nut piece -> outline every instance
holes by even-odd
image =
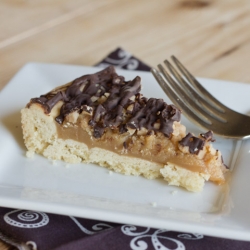
[[[142,127],[142,128],[137,130],[137,135],[145,135],[149,132],[148,131],[146,128]]]
[[[79,113],[77,111],[73,111],[75,112],[70,113],[65,117],[65,121],[70,123],[75,124],[76,123],[79,116]]]

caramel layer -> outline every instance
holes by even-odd
[[[79,122],[73,125],[65,126],[59,124],[55,122],[57,129],[58,138],[66,140],[67,139],[71,139],[76,141],[81,142],[87,145],[89,149],[96,147],[104,149],[122,155],[130,157],[134,157],[154,162],[165,165],[170,162],[184,168],[194,172],[207,173],[206,166],[203,162],[193,155],[185,154],[178,150],[174,142],[173,142],[161,134],[147,135],[140,136],[136,135],[129,135],[128,133],[120,134],[114,132],[110,129],[103,135],[101,139],[97,139],[92,136],[92,132],[82,128],[83,124],[79,124]],[[88,123],[85,121],[85,125]]]

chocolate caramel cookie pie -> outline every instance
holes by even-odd
[[[186,132],[185,126],[180,123],[181,111],[173,105],[169,105],[161,99],[152,98],[148,99],[141,94],[141,80],[138,76],[129,82],[116,73],[114,67],[111,66],[99,72],[80,77],[69,83],[61,86],[37,98],[33,98],[21,112],[23,135],[28,154],[39,153],[52,160],[63,160],[69,163],[96,163],[119,173],[127,175],[142,175],[148,179],[163,178],[171,185],[181,186],[190,191],[197,192],[203,190],[204,182],[208,180],[222,185],[225,181],[224,174],[226,170],[220,151],[214,149],[212,145],[213,139],[213,133],[209,131],[198,136]]]

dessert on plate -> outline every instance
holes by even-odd
[[[227,169],[223,162],[221,152],[213,148],[213,133],[209,131],[198,136],[186,132],[186,127],[180,123],[181,112],[177,107],[168,104],[161,99],[143,97],[141,93],[141,80],[139,76],[131,80],[125,80],[123,76],[118,75],[114,67],[110,66],[96,73],[82,76],[39,97],[31,99],[27,106],[21,110],[21,117],[24,141],[29,155],[36,153],[41,154],[52,160],[61,160],[71,163],[96,163],[116,172],[128,175],[142,175],[149,179],[162,178],[170,184],[183,187],[190,191],[197,192],[202,191],[205,181],[211,181],[217,184],[222,184],[226,181],[224,174]]]

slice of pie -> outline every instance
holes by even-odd
[[[169,105],[161,99],[151,98],[147,99],[140,93],[141,87],[141,80],[138,76],[132,80],[127,81],[116,73],[114,67],[111,66],[95,74],[85,75],[65,85],[59,87],[37,98],[33,98],[21,112],[22,125],[24,141],[30,155],[35,152],[53,160],[63,160],[70,163],[96,163],[116,172],[128,175],[142,175],[149,179],[163,178],[171,185],[181,186],[191,191],[198,192],[203,189],[204,182],[208,180],[221,185],[225,182],[224,174],[227,169],[223,162],[220,151],[214,149],[212,145],[213,133],[209,131],[197,137],[190,133],[186,133],[186,128],[180,122],[181,111],[173,105]]]

